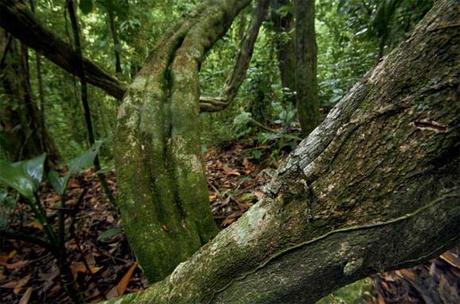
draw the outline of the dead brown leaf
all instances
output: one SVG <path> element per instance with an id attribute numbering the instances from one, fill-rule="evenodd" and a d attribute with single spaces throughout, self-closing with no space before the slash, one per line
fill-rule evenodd
<path id="1" fill-rule="evenodd" d="M 7 269 L 12 270 L 16 270 L 21 268 L 25 266 L 28 262 L 28 260 L 23 260 L 13 263 L 5 263 L 7 262 L 0 261 L 0 265 L 5 266 Z"/>
<path id="2" fill-rule="evenodd" d="M 209 195 L 209 201 L 212 202 L 216 201 L 218 197 L 217 193 L 213 193 Z"/>
<path id="3" fill-rule="evenodd" d="M 445 261 L 445 262 L 458 269 L 460 269 L 460 257 L 450 251 L 447 252 L 440 256 L 441 259 Z"/>
<path id="4" fill-rule="evenodd" d="M 0 287 L 8 289 L 13 289 L 13 291 L 15 294 L 19 294 L 22 289 L 29 281 L 31 277 L 31 274 L 28 275 L 18 280 L 14 280 L 6 283 L 0 286 Z"/>
<path id="5" fill-rule="evenodd" d="M 231 168 L 227 166 L 224 166 L 223 169 L 224 173 L 228 176 L 239 176 L 241 175 L 237 169 Z"/>
<path id="6" fill-rule="evenodd" d="M 79 273 L 88 274 L 90 273 L 93 274 L 97 273 L 102 267 L 97 267 L 93 265 L 94 266 L 89 266 L 89 270 L 83 262 L 75 262 L 71 264 L 71 271 L 74 278 L 75 279 L 76 279 Z"/>
<path id="7" fill-rule="evenodd" d="M 16 250 L 12 250 L 9 254 L 2 256 L 0 256 L 0 265 L 5 265 L 8 261 L 8 260 L 12 258 L 17 254 Z"/>
<path id="8" fill-rule="evenodd" d="M 138 265 L 138 263 L 136 260 L 131 266 L 116 286 L 111 289 L 106 295 L 107 299 L 110 299 L 123 295 L 126 290 L 130 280 L 131 280 L 134 271 Z"/>
<path id="9" fill-rule="evenodd" d="M 33 288 L 31 287 L 29 287 L 26 291 L 21 298 L 19 302 L 19 304 L 28 304 L 32 294 Z"/>
<path id="10" fill-rule="evenodd" d="M 40 230 L 43 230 L 43 225 L 37 220 L 33 220 L 33 221 L 26 225 L 28 227 Z"/>

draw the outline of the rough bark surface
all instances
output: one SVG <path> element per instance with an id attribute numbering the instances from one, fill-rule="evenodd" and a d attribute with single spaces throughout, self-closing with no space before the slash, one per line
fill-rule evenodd
<path id="1" fill-rule="evenodd" d="M 182 263 L 166 278 L 145 291 L 118 299 L 116 303 L 311 303 L 341 286 L 377 272 L 416 264 L 441 252 L 458 240 L 460 235 L 460 105 L 459 101 L 460 79 L 460 3 L 455 0 L 440 0 L 407 40 L 387 56 L 355 86 L 331 112 L 323 123 L 310 134 L 290 157 L 267 188 L 266 197 L 254 206 L 238 221 L 220 233 L 187 261 Z M 138 118 L 135 105 L 129 99 L 122 110 L 122 122 Z M 122 180 L 142 174 L 142 168 L 128 165 Z M 142 198 L 132 197 L 126 202 L 134 208 L 143 204 Z M 120 144 L 136 146 L 136 153 L 141 150 L 139 142 Z M 127 222 L 128 234 L 139 233 L 145 226 L 134 232 Z M 138 216 L 134 213 L 129 222 L 138 222 Z M 141 89 L 147 84 L 143 79 Z"/>
<path id="2" fill-rule="evenodd" d="M 218 233 L 209 208 L 207 185 L 201 153 L 198 123 L 200 106 L 198 72 L 206 52 L 226 31 L 237 14 L 250 3 L 250 0 L 230 0 L 218 1 L 212 0 L 204 3 L 189 15 L 160 41 L 149 60 L 136 77 L 129 89 L 118 112 L 118 123 L 115 141 L 115 155 L 120 196 L 118 200 L 123 222 L 130 244 L 134 250 L 148 278 L 153 282 L 165 277 L 179 264 Z"/>

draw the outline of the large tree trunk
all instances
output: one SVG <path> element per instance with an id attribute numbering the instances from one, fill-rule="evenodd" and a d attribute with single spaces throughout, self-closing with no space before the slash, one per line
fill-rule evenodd
<path id="1" fill-rule="evenodd" d="M 129 89 L 118 112 L 118 124 L 114 143 L 119 191 L 119 205 L 124 225 L 130 244 L 134 250 L 148 278 L 153 281 L 164 278 L 181 262 L 188 258 L 199 248 L 215 236 L 217 229 L 210 210 L 205 172 L 202 161 L 198 123 L 200 109 L 198 72 L 206 51 L 224 34 L 239 11 L 249 4 L 251 0 L 225 0 L 221 1 L 207 1 L 189 15 L 160 41 L 149 60 L 136 77 Z"/>
<path id="2" fill-rule="evenodd" d="M 179 265 L 170 276 L 143 292 L 126 296 L 116 303 L 312 303 L 339 287 L 376 272 L 417 264 L 448 248 L 460 238 L 460 105 L 459 100 L 460 78 L 460 3 L 455 0 L 439 0 L 407 41 L 386 57 L 352 89 L 289 158 L 266 189 L 266 196 L 235 223 L 220 233 L 187 261 Z M 197 43 L 186 36 L 181 47 L 167 54 L 176 54 L 171 66 L 167 57 L 155 57 L 137 78 L 120 111 L 118 145 L 123 147 L 118 162 L 124 206 L 124 222 L 131 239 L 146 247 L 159 242 L 167 233 L 159 227 L 151 228 L 142 221 L 151 216 L 159 217 L 151 203 L 158 199 L 147 194 L 155 175 L 168 161 L 157 149 L 172 151 L 190 140 L 188 128 L 198 111 L 195 74 L 177 74 L 191 62 L 182 57 L 188 46 Z M 156 128 L 162 129 L 165 117 L 154 114 L 167 105 L 179 118 L 171 117 L 173 130 L 168 144 L 152 137 Z M 159 89 L 163 77 L 156 77 L 158 71 L 169 66 L 172 70 L 167 87 L 173 89 L 167 102 Z M 181 149 L 184 163 L 198 159 L 190 151 Z M 153 255 L 151 267 L 146 254 L 140 260 L 149 272 L 157 263 Z M 201 182 L 189 182 L 191 194 L 200 192 Z M 190 111 L 178 112 L 177 102 Z M 177 119 L 187 121 L 178 130 Z M 194 28 L 200 23 L 187 23 L 187 28 Z M 202 168 L 190 162 L 189 167 Z M 191 97 L 183 98 L 182 92 Z M 182 171 L 175 177 L 183 177 Z M 182 191 L 178 182 L 178 194 Z M 234 5 L 236 1 L 225 1 Z"/>

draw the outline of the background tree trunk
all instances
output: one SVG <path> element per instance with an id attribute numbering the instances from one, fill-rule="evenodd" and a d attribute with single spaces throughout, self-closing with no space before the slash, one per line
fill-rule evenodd
<path id="1" fill-rule="evenodd" d="M 296 66 L 295 70 L 296 88 L 296 102 L 299 121 L 304 135 L 308 135 L 319 123 L 319 105 L 317 75 L 317 52 L 315 26 L 315 0 L 294 0 L 295 24 Z"/>
<path id="2" fill-rule="evenodd" d="M 179 265 L 170 276 L 143 292 L 126 296 L 116 303 L 227 303 L 312 303 L 337 288 L 374 273 L 417 264 L 443 251 L 459 240 L 460 232 L 460 112 L 459 96 L 460 80 L 460 33 L 458 29 L 460 18 L 460 4 L 455 0 L 439 0 L 406 42 L 386 57 L 354 87 L 330 113 L 324 122 L 311 133 L 292 154 L 266 189 L 266 196 L 235 223 L 220 233 L 187 261 Z M 123 186 L 120 190 L 127 205 L 134 209 L 145 209 L 144 191 L 138 197 L 125 195 L 135 192 L 125 185 L 128 180 L 144 173 L 141 161 L 132 166 L 133 161 L 125 152 L 118 162 L 127 164 L 128 169 L 121 168 Z M 121 110 L 121 128 L 128 122 L 134 127 L 143 123 L 138 110 L 146 99 L 140 90 L 138 96 L 129 94 Z M 124 221 L 131 238 L 149 226 L 138 224 L 143 218 L 133 211 L 130 219 L 125 211 Z M 130 147 L 138 156 L 143 149 L 140 134 L 124 132 L 125 138 L 132 138 L 131 142 L 122 141 L 122 136 L 118 136 L 118 145 Z M 149 74 L 144 70 L 132 87 L 137 88 L 151 87 L 146 80 Z M 137 193 L 143 184 L 137 182 Z"/>
<path id="3" fill-rule="evenodd" d="M 28 59 L 28 50 L 26 46 L 20 43 L 3 31 L 0 31 L 0 48 L 2 51 L 2 61 L 0 64 L 0 69 L 1 73 L 0 77 L 6 97 L 2 112 L 0 119 L 2 127 L 2 132 L 6 140 L 6 147 L 7 155 L 10 160 L 15 161 L 34 157 L 44 152 L 48 154 L 48 158 L 49 164 L 56 164 L 59 158 L 59 154 L 56 146 L 45 127 L 41 122 L 41 115 L 40 110 L 34 102 L 30 81 L 30 77 Z"/>
<path id="4" fill-rule="evenodd" d="M 286 94 L 289 96 L 296 90 L 295 81 L 295 72 L 296 66 L 295 62 L 296 58 L 295 47 L 295 39 L 293 31 L 294 29 L 294 21 L 293 14 L 291 13 L 292 5 L 289 0 L 271 0 L 271 19 L 273 23 L 274 32 L 277 33 L 276 46 L 278 65 L 280 72 L 281 83 L 284 89 L 288 89 L 291 94 Z M 279 8 L 285 8 L 290 6 L 291 8 L 284 13 L 279 12 Z M 295 101 L 292 97 L 292 101 L 295 105 Z"/>
<path id="5" fill-rule="evenodd" d="M 115 23 L 115 17 L 112 10 L 108 9 L 110 10 L 107 10 L 107 20 L 112 37 L 113 42 L 114 46 L 115 68 L 115 71 L 117 76 L 121 76 L 122 72 L 121 61 L 121 46 L 120 41 L 118 36 L 118 32 Z"/>

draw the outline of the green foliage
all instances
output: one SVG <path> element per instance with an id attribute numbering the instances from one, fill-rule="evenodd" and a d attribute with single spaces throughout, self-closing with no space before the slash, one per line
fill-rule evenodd
<path id="1" fill-rule="evenodd" d="M 322 104 L 329 107 L 336 103 L 355 82 L 377 62 L 380 51 L 380 44 L 383 44 L 384 50 L 388 50 L 394 47 L 406 37 L 406 33 L 419 21 L 432 5 L 432 0 L 415 1 L 411 0 L 368 0 L 364 1 L 358 0 L 343 1 L 339 0 L 326 0 L 317 2 L 317 21 L 316 25 L 318 46 L 318 77 L 320 88 L 320 98 Z"/>
<path id="2" fill-rule="evenodd" d="M 241 137 L 250 133 L 252 129 L 251 128 L 250 124 L 252 120 L 252 114 L 248 112 L 243 111 L 234 118 L 233 123 L 234 130 L 237 137 Z"/>
<path id="3" fill-rule="evenodd" d="M 397 44 L 432 5 L 432 0 L 349 0 L 326 0 L 317 2 L 318 74 L 321 104 L 328 108 L 335 104 L 345 93 L 378 59 L 380 41 L 384 33 L 388 36 L 384 48 L 386 52 Z M 79 0 L 83 47 L 85 55 L 102 66 L 110 73 L 114 73 L 114 44 L 107 20 L 108 12 L 113 13 L 120 44 L 117 49 L 121 54 L 122 75 L 117 76 L 128 84 L 140 68 L 162 34 L 182 16 L 188 12 L 200 1 L 168 0 L 151 1 L 145 0 Z M 223 113 L 203 115 L 204 141 L 215 143 L 240 136 L 238 127 L 233 127 L 234 119 L 242 110 L 252 113 L 253 118 L 259 119 L 259 114 L 264 113 L 268 125 L 281 118 L 286 112 L 294 113 L 288 108 L 295 94 L 281 87 L 275 47 L 276 43 L 292 39 L 292 33 L 274 33 L 271 23 L 267 20 L 260 32 L 248 74 L 233 105 Z M 42 74 L 44 86 L 44 102 L 43 107 L 47 129 L 55 140 L 64 159 L 72 159 L 87 149 L 84 119 L 79 101 L 79 87 L 74 78 L 47 61 L 42 60 Z M 219 96 L 226 78 L 231 73 L 236 55 L 240 46 L 242 36 L 250 23 L 252 10 L 249 6 L 234 22 L 226 36 L 212 48 L 201 68 L 200 78 L 202 95 Z M 117 102 L 90 85 L 90 105 L 97 138 L 111 138 L 115 122 Z M 64 18 L 65 1 L 37 1 L 35 14 L 39 20 L 65 40 L 70 41 L 68 23 Z M 39 100 L 35 53 L 30 51 L 30 71 L 33 97 L 35 101 Z M 110 165 L 112 157 L 110 149 L 102 148 L 101 155 L 105 165 Z M 291 12 L 292 8 L 288 5 L 282 5 L 276 9 L 283 16 Z M 5 147 L 10 144 L 0 131 L 1 154 L 5 154 Z M 292 119 L 280 119 L 285 123 L 291 123 Z"/>
<path id="4" fill-rule="evenodd" d="M 333 293 L 325 297 L 315 304 L 360 304 L 369 303 L 373 302 L 371 292 L 372 288 L 372 284 L 370 279 L 364 279 L 351 284 L 341 288 Z"/>
<path id="5" fill-rule="evenodd" d="M 66 174 L 61 178 L 56 171 L 52 170 L 48 173 L 48 179 L 56 192 L 62 196 L 65 192 L 70 178 L 79 173 L 84 169 L 92 166 L 95 158 L 99 151 L 103 141 L 97 141 L 91 148 L 84 153 L 77 157 L 69 161 L 67 165 L 68 168 Z"/>
<path id="6" fill-rule="evenodd" d="M 112 11 L 115 15 L 124 20 L 129 18 L 129 1 L 127 0 L 96 0 L 96 3 L 107 11 Z"/>
<path id="7" fill-rule="evenodd" d="M 80 10 L 85 14 L 89 14 L 92 11 L 93 7 L 93 1 L 91 0 L 80 0 L 79 3 Z"/>
<path id="8" fill-rule="evenodd" d="M 115 227 L 113 228 L 107 229 L 107 230 L 103 232 L 98 236 L 97 240 L 104 242 L 106 242 L 110 240 L 116 236 L 121 234 L 121 229 L 117 227 Z"/>
<path id="9" fill-rule="evenodd" d="M 35 194 L 39 185 L 42 180 L 46 155 L 43 154 L 33 159 L 14 163 L 9 163 L 6 161 L 0 161 L 0 182 L 14 189 L 19 193 L 33 203 L 35 200 Z"/>

